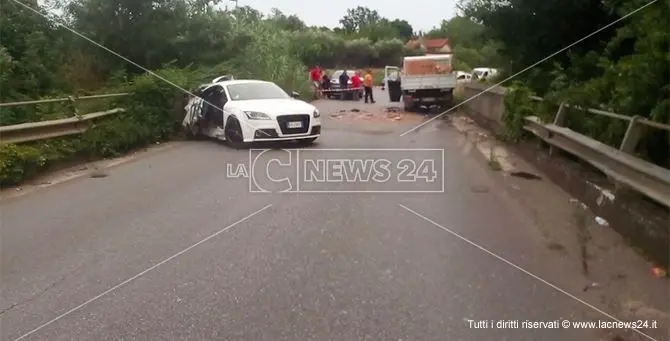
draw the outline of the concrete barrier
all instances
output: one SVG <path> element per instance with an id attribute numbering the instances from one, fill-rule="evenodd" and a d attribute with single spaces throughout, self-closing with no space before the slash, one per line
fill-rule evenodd
<path id="1" fill-rule="evenodd" d="M 471 114 L 476 121 L 485 128 L 495 132 L 499 132 L 502 126 L 501 124 L 504 112 L 504 101 L 505 88 L 499 86 L 491 88 L 488 84 L 476 82 L 471 82 L 463 85 L 464 105 L 468 113 Z"/>

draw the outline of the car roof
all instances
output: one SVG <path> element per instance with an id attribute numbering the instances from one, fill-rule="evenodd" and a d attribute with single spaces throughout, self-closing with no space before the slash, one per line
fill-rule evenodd
<path id="1" fill-rule="evenodd" d="M 275 84 L 275 83 L 267 81 L 259 80 L 251 80 L 237 79 L 235 80 L 227 80 L 209 84 L 208 88 L 219 85 L 220 86 L 225 86 L 239 84 L 261 83 L 266 84 Z"/>

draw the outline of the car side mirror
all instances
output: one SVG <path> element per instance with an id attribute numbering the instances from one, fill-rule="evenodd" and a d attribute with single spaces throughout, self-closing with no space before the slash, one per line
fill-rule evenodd
<path id="1" fill-rule="evenodd" d="M 291 97 L 295 99 L 299 98 L 300 97 L 300 93 L 296 92 L 298 91 L 294 91 L 291 93 Z"/>

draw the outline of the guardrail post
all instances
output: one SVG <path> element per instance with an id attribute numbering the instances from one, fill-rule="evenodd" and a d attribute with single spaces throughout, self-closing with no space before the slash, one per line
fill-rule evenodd
<path id="1" fill-rule="evenodd" d="M 562 127 L 565 121 L 567 114 L 566 106 L 564 102 L 560 103 L 560 104 L 555 116 L 553 125 L 557 126 Z M 549 155 L 552 156 L 559 150 L 556 147 L 551 144 L 549 146 Z"/>
<path id="2" fill-rule="evenodd" d="M 634 154 L 637 145 L 641 137 L 642 133 L 642 124 L 637 123 L 640 118 L 637 114 L 631 118 L 626 132 L 619 149 L 621 151 L 628 154 Z"/>
<path id="3" fill-rule="evenodd" d="M 73 116 L 78 117 L 76 118 L 81 118 L 81 116 L 76 107 L 76 98 L 73 96 L 68 96 L 68 105 L 70 109 L 72 112 Z"/>
<path id="4" fill-rule="evenodd" d="M 637 114 L 630 119 L 628 127 L 620 146 L 619 150 L 630 155 L 634 155 L 636 147 L 642 135 L 643 126 L 638 121 L 640 118 Z M 617 195 L 621 195 L 628 194 L 632 193 L 632 189 L 617 181 L 613 181 Z"/>
<path id="5" fill-rule="evenodd" d="M 554 119 L 554 125 L 559 126 L 563 126 L 564 123 L 566 118 L 567 112 L 565 109 L 565 103 L 563 102 L 560 104 Z"/>

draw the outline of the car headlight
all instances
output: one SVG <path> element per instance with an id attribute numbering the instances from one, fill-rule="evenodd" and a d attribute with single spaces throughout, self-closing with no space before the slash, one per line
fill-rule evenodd
<path id="1" fill-rule="evenodd" d="M 313 117 L 316 118 L 320 117 L 320 113 L 319 111 L 315 109 L 313 113 Z"/>
<path id="2" fill-rule="evenodd" d="M 254 120 L 270 120 L 271 118 L 266 114 L 261 112 L 249 111 L 244 111 L 245 114 L 249 119 Z"/>

